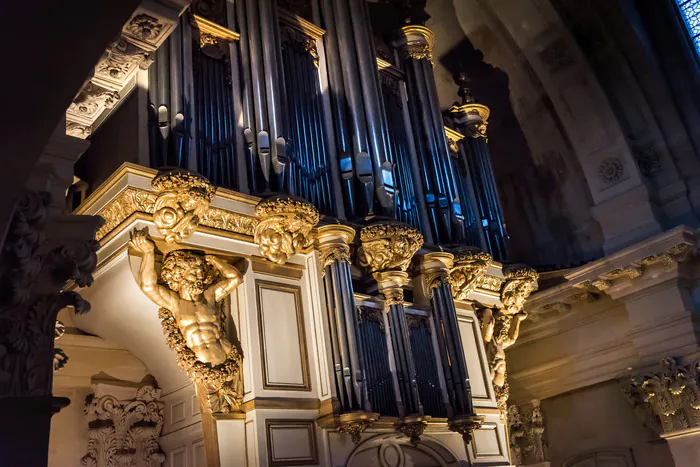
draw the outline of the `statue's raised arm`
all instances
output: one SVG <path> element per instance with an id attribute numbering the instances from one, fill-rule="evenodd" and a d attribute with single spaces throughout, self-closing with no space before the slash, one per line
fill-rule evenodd
<path id="1" fill-rule="evenodd" d="M 205 292 L 205 297 L 213 297 L 215 302 L 220 301 L 231 293 L 241 284 L 242 280 L 240 272 L 234 267 L 227 262 L 213 255 L 206 255 L 205 260 L 224 277 L 224 279 L 209 287 Z"/>
<path id="2" fill-rule="evenodd" d="M 148 236 L 148 228 L 141 230 L 136 230 L 132 233 L 130 245 L 135 250 L 143 254 L 138 276 L 137 280 L 140 288 L 146 296 L 159 306 L 163 308 L 172 309 L 176 299 L 171 291 L 164 287 L 158 284 L 158 279 L 155 267 L 155 244 Z"/>

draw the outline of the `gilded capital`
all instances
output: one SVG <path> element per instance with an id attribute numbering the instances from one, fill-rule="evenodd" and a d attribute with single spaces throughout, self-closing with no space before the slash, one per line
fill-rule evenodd
<path id="1" fill-rule="evenodd" d="M 458 124 L 463 126 L 469 130 L 468 136 L 475 138 L 481 137 L 486 138 L 487 132 L 488 119 L 490 115 L 490 110 L 487 106 L 470 101 L 460 105 L 456 104 L 448 109 L 448 113 L 453 117 Z"/>
<path id="2" fill-rule="evenodd" d="M 399 45 L 404 54 L 412 59 L 417 60 L 427 59 L 433 65 L 434 34 L 430 29 L 424 26 L 416 25 L 409 25 L 401 28 L 401 36 L 399 40 Z"/>
<path id="3" fill-rule="evenodd" d="M 454 260 L 454 266 L 450 272 L 450 280 L 453 296 L 455 300 L 466 300 L 479 284 L 481 280 L 485 275 L 492 259 L 488 253 L 473 249 L 464 249 L 456 252 Z"/>
<path id="4" fill-rule="evenodd" d="M 153 209 L 153 221 L 159 232 L 164 236 L 166 243 L 178 243 L 183 241 L 196 230 L 201 220 L 207 211 L 215 193 L 215 189 L 211 183 L 203 177 L 178 169 L 159 172 L 150 184 L 157 194 Z"/>
<path id="5" fill-rule="evenodd" d="M 421 258 L 420 267 L 425 296 L 432 299 L 433 290 L 441 285 L 449 285 L 450 281 L 450 273 L 454 264 L 454 255 L 446 252 L 433 252 L 425 255 Z"/>
<path id="6" fill-rule="evenodd" d="M 279 264 L 285 264 L 291 256 L 310 246 L 312 242 L 312 230 L 319 220 L 319 212 L 314 206 L 307 202 L 299 199 L 277 197 L 260 201 L 255 209 L 255 214 L 259 221 L 255 228 L 254 240 L 258 247 L 260 254 L 272 262 Z"/>
<path id="7" fill-rule="evenodd" d="M 322 266 L 323 271 L 329 265 L 337 261 L 350 263 L 350 245 L 355 237 L 356 231 L 352 228 L 348 226 L 340 224 L 331 224 L 317 228 L 316 241 L 316 247 L 320 253 Z"/>
<path id="8" fill-rule="evenodd" d="M 475 415 L 466 416 L 455 418 L 448 421 L 448 429 L 461 435 L 464 441 L 468 443 L 472 440 L 472 434 L 474 430 L 478 429 L 484 424 L 485 416 Z"/>
<path id="9" fill-rule="evenodd" d="M 524 305 L 527 299 L 533 291 L 537 290 L 538 286 L 537 281 L 539 277 L 538 273 L 528 266 L 520 265 L 515 265 L 504 271 L 506 281 L 501 292 L 501 298 L 504 308 L 504 313 L 511 315 L 515 315 L 523 311 Z"/>
<path id="10" fill-rule="evenodd" d="M 373 274 L 374 279 L 377 281 L 379 291 L 384 297 L 385 310 L 386 309 L 393 305 L 403 305 L 404 301 L 404 294 L 403 287 L 408 284 L 408 273 L 401 271 L 386 271 L 384 272 L 378 272 Z"/>
<path id="11" fill-rule="evenodd" d="M 361 246 L 358 251 L 358 256 L 360 265 L 367 268 L 370 273 L 380 272 L 392 270 L 406 271 L 414 254 L 423 246 L 423 236 L 415 229 L 405 224 L 393 223 L 371 225 L 362 229 L 360 233 Z"/>

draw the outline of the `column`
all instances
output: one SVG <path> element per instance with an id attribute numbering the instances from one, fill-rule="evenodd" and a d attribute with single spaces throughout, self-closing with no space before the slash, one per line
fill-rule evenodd
<path id="1" fill-rule="evenodd" d="M 355 236 L 355 230 L 345 225 L 335 224 L 317 228 L 317 248 L 320 254 L 323 271 L 327 310 L 327 324 L 331 343 L 333 372 L 335 379 L 335 396 L 341 413 L 339 419 L 339 431 L 349 434 L 355 443 L 359 443 L 361 433 L 375 422 L 379 415 L 371 412 L 371 406 L 367 396 L 366 382 L 364 381 L 357 326 L 357 322 L 350 266 L 350 244 Z"/>
<path id="2" fill-rule="evenodd" d="M 483 417 L 476 415 L 473 409 L 470 383 L 457 318 L 450 281 L 450 274 L 454 266 L 454 255 L 444 252 L 433 252 L 422 256 L 420 269 L 426 293 L 430 300 L 433 316 L 436 324 L 438 348 L 444 374 L 450 406 L 449 415 L 449 426 L 451 430 L 461 434 L 466 442 L 471 441 L 471 432 L 483 424 Z"/>
<path id="3" fill-rule="evenodd" d="M 389 336 L 398 384 L 397 397 L 399 401 L 399 411 L 402 416 L 396 427 L 398 431 L 411 438 L 411 442 L 417 444 L 429 418 L 424 416 L 418 390 L 416 373 L 404 308 L 404 287 L 408 282 L 408 275 L 406 271 L 414 255 L 421 247 L 423 243 L 422 235 L 407 225 L 396 223 L 371 225 L 362 229 L 360 234 L 361 246 L 358 253 L 361 265 L 366 267 L 368 272 L 372 274 L 378 285 L 378 289 L 384 298 L 384 308 L 387 315 Z"/>
<path id="4" fill-rule="evenodd" d="M 462 105 L 454 105 L 447 112 L 448 116 L 466 137 L 463 141 L 463 150 L 458 152 L 459 162 L 464 173 L 469 175 L 475 199 L 476 216 L 481 220 L 482 236 L 486 242 L 485 246 L 496 260 L 503 260 L 507 258 L 508 237 L 500 199 L 491 161 L 487 136 L 487 127 L 490 109 L 483 105 L 476 103 L 472 97 L 470 90 L 466 87 L 467 79 L 466 74 L 461 74 L 457 81 L 460 85 L 459 94 L 462 98 Z"/>
<path id="5" fill-rule="evenodd" d="M 322 0 L 321 4 L 326 32 L 324 39 L 330 86 L 332 93 L 333 120 L 336 124 L 335 133 L 347 218 L 360 218 L 375 214 L 393 215 L 395 208 L 395 187 L 392 164 L 387 160 L 387 122 L 381 96 L 372 33 L 365 2 L 358 0 Z"/>
<path id="6" fill-rule="evenodd" d="M 462 202 L 458 196 L 456 177 L 450 162 L 449 152 L 439 105 L 433 71 L 432 54 L 434 39 L 433 32 L 424 26 L 410 25 L 402 28 L 400 32 L 399 46 L 403 57 L 403 68 L 406 74 L 406 90 L 408 94 L 408 105 L 416 150 L 422 171 L 420 175 L 424 188 L 433 237 L 437 244 L 461 243 L 465 238 Z"/>

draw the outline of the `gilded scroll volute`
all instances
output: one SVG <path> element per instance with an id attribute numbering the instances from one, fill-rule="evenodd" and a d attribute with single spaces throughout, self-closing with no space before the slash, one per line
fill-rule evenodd
<path id="1" fill-rule="evenodd" d="M 270 261 L 279 264 L 285 264 L 291 256 L 310 246 L 313 242 L 312 231 L 314 227 L 318 222 L 320 217 L 317 209 L 309 203 L 302 200 L 289 198 L 272 198 L 261 201 L 255 208 L 255 213 L 259 221 L 255 228 L 254 240 L 258 247 L 260 254 Z"/>

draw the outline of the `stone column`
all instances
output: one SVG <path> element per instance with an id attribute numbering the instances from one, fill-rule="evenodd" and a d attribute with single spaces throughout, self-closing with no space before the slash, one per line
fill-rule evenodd
<path id="1" fill-rule="evenodd" d="M 473 408 L 470 383 L 450 282 L 450 274 L 454 265 L 454 255 L 444 252 L 433 252 L 423 256 L 420 267 L 422 275 L 423 284 L 431 303 L 432 311 L 437 331 L 438 349 L 445 377 L 450 406 L 449 415 L 449 426 L 451 430 L 461 434 L 466 442 L 471 441 L 471 433 L 483 423 L 483 417 L 476 415 Z"/>
<path id="2" fill-rule="evenodd" d="M 384 308 L 387 314 L 389 327 L 389 334 L 398 384 L 399 408 L 402 418 L 397 424 L 397 430 L 410 437 L 413 443 L 417 443 L 427 423 L 427 419 L 423 415 L 423 410 L 418 391 L 416 372 L 405 315 L 403 287 L 408 283 L 408 275 L 406 271 L 414 255 L 423 244 L 423 236 L 413 228 L 403 224 L 394 223 L 371 225 L 362 229 L 360 236 L 362 244 L 358 254 L 361 265 L 365 266 L 377 282 L 379 291 L 384 297 Z"/>
<path id="3" fill-rule="evenodd" d="M 364 382 L 360 347 L 357 338 L 358 333 L 356 311 L 350 267 L 350 244 L 355 236 L 355 230 L 348 226 L 338 224 L 322 226 L 317 229 L 317 248 L 320 254 L 324 277 L 324 284 L 327 307 L 327 322 L 331 344 L 335 382 L 336 396 L 341 414 L 339 430 L 350 434 L 354 441 L 359 441 L 359 437 L 364 430 L 372 425 L 379 415 L 371 412 L 371 406 L 367 396 L 366 382 Z"/>
<path id="4" fill-rule="evenodd" d="M 448 146 L 438 100 L 433 70 L 433 59 L 432 54 L 434 39 L 432 31 L 424 26 L 411 25 L 401 28 L 399 43 L 403 59 L 403 68 L 406 74 L 406 87 L 411 124 L 416 151 L 422 167 L 421 179 L 424 186 L 427 207 L 434 239 L 439 244 L 461 243 L 465 236 L 463 211 L 457 190 L 456 176 L 451 165 Z"/>

